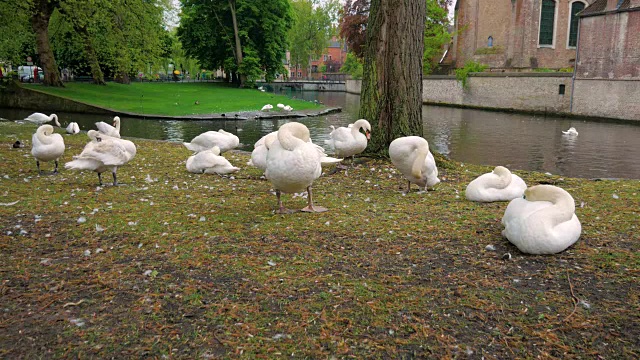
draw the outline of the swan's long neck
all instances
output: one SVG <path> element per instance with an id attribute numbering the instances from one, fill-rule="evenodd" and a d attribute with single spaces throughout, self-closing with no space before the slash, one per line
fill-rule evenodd
<path id="1" fill-rule="evenodd" d="M 506 168 L 501 166 L 497 166 L 493 171 L 493 172 L 497 177 L 495 183 L 490 185 L 495 187 L 496 188 L 503 189 L 507 187 L 510 183 L 512 179 L 512 177 L 511 172 Z"/>
<path id="2" fill-rule="evenodd" d="M 58 120 L 58 118 L 56 114 L 51 114 L 50 116 L 50 120 L 51 118 L 58 127 L 60 127 L 61 126 Z"/>
<path id="3" fill-rule="evenodd" d="M 120 126 L 121 127 L 120 123 L 120 119 L 119 118 L 115 118 L 114 121 L 114 125 L 116 129 L 118 132 L 119 134 L 120 130 Z"/>
<path id="4" fill-rule="evenodd" d="M 542 210 L 539 215 L 548 223 L 553 227 L 561 223 L 571 220 L 575 212 L 575 203 L 571 195 L 562 189 L 549 185 L 538 185 L 536 190 L 525 194 L 530 201 L 547 201 L 552 203 L 553 205 Z"/>
<path id="5" fill-rule="evenodd" d="M 412 172 L 413 176 L 417 178 L 421 178 L 422 173 L 422 169 L 425 163 L 427 157 L 429 153 L 428 147 L 420 146 L 416 148 L 416 156 L 412 165 Z"/>
<path id="6" fill-rule="evenodd" d="M 277 134 L 278 140 L 283 148 L 287 150 L 291 151 L 296 148 L 299 144 L 307 142 L 310 137 L 309 130 L 303 124 L 295 125 L 292 123 L 283 125 L 280 129 Z"/>
<path id="7" fill-rule="evenodd" d="M 40 127 L 39 127 L 36 132 L 36 136 L 39 142 L 43 144 L 48 144 L 52 143 L 52 139 L 50 135 L 53 133 L 53 127 L 49 125 L 44 125 Z"/>

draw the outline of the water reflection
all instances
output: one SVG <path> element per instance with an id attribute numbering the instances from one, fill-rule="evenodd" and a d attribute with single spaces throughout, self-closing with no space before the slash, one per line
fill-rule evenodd
<path id="1" fill-rule="evenodd" d="M 433 106 L 423 106 L 423 115 L 425 130 L 424 136 L 435 150 L 453 159 L 468 163 L 506 166 L 512 169 L 534 170 L 575 177 L 623 177 L 640 179 L 640 124 L 629 124 L 598 122 L 564 118 L 548 117 Z M 259 138 L 277 129 L 289 120 L 258 120 L 184 121 L 153 119 L 139 119 L 122 117 L 121 132 L 124 136 L 158 139 L 180 142 L 187 141 L 205 131 L 223 129 L 238 135 L 241 141 L 240 149 L 250 151 Z M 343 126 L 358 119 L 359 95 L 333 92 L 290 92 L 286 95 L 311 101 L 316 100 L 330 106 L 341 106 L 344 112 L 318 117 L 298 119 L 309 127 L 313 141 L 323 147 L 332 126 Z M 58 113 L 61 122 L 64 127 L 71 121 L 77 121 L 83 131 L 95 128 L 94 123 L 100 121 L 111 122 L 112 117 L 103 115 Z M 11 109 L 0 109 L 0 117 L 12 120 L 24 118 L 34 111 Z M 566 136 L 561 132 L 572 126 L 579 130 L 579 136 Z"/>

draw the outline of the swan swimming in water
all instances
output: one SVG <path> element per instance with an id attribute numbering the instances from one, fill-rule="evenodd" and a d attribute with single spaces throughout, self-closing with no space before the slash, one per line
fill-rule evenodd
<path id="1" fill-rule="evenodd" d="M 405 177 L 408 181 L 407 193 L 410 192 L 411 183 L 415 183 L 426 191 L 428 187 L 432 187 L 439 183 L 438 172 L 434 157 L 429 150 L 428 142 L 424 138 L 416 136 L 408 136 L 396 139 L 392 141 L 389 147 L 389 154 L 392 162 Z"/>
<path id="2" fill-rule="evenodd" d="M 113 120 L 113 126 L 107 123 L 103 122 L 99 122 L 95 123 L 96 126 L 99 132 L 108 136 L 117 138 L 121 138 L 120 132 L 121 126 L 121 121 L 119 117 L 115 116 Z"/>
<path id="3" fill-rule="evenodd" d="M 353 163 L 353 157 L 366 149 L 368 141 L 371 135 L 371 125 L 366 119 L 360 119 L 346 127 L 332 128 L 329 140 L 325 140 L 325 144 L 334 149 L 336 157 L 352 157 L 352 165 Z M 363 130 L 364 134 L 360 131 Z"/>
<path id="4" fill-rule="evenodd" d="M 573 135 L 577 136 L 578 134 L 577 130 L 573 127 L 570 127 L 567 131 L 563 131 L 561 132 L 565 135 Z"/>
<path id="5" fill-rule="evenodd" d="M 221 129 L 217 131 L 208 131 L 197 136 L 189 143 L 183 142 L 184 146 L 191 151 L 198 152 L 208 150 L 215 146 L 219 148 L 221 153 L 231 150 L 239 145 L 239 138 L 235 135 L 224 130 Z"/>
<path id="6" fill-rule="evenodd" d="M 295 193 L 307 190 L 308 194 L 308 206 L 301 210 L 307 212 L 322 212 L 328 210 L 323 207 L 313 205 L 311 186 L 314 180 L 321 176 L 322 170 L 322 163 L 338 162 L 342 159 L 328 158 L 321 147 L 310 142 L 310 136 L 309 129 L 303 124 L 296 122 L 291 122 L 283 125 L 279 128 L 276 139 L 268 147 L 267 159 L 265 175 L 275 188 L 278 201 L 278 213 L 287 213 L 292 212 L 283 206 L 281 199 L 281 193 Z"/>
<path id="7" fill-rule="evenodd" d="M 468 200 L 482 202 L 509 201 L 522 196 L 527 187 L 526 183 L 518 176 L 512 173 L 506 168 L 498 165 L 492 172 L 481 175 L 469 183 L 466 188 L 465 195 Z"/>
<path id="8" fill-rule="evenodd" d="M 220 150 L 216 145 L 213 148 L 203 151 L 197 153 L 188 158 L 186 164 L 187 171 L 192 173 L 217 174 L 223 175 L 232 173 L 240 170 L 240 168 L 232 166 L 228 160 L 220 155 Z"/>
<path id="9" fill-rule="evenodd" d="M 48 124 L 45 124 L 40 126 L 32 136 L 32 148 L 31 153 L 36 160 L 37 169 L 39 174 L 43 174 L 40 168 L 40 161 L 45 162 L 54 161 L 55 165 L 54 174 L 58 173 L 58 159 L 63 155 L 65 148 L 64 140 L 60 134 L 54 133 L 54 127 Z"/>
<path id="10" fill-rule="evenodd" d="M 528 188 L 524 193 L 524 198 L 516 198 L 509 203 L 502 219 L 505 228 L 501 233 L 522 252 L 532 254 L 553 254 L 562 252 L 577 241 L 581 233 L 581 225 L 575 213 L 575 203 L 571 195 L 563 189 L 552 185 L 539 185 Z"/>
<path id="11" fill-rule="evenodd" d="M 24 119 L 24 120 L 28 121 L 37 125 L 41 125 L 45 123 L 49 122 L 53 120 L 56 125 L 56 126 L 61 127 L 60 123 L 58 122 L 58 118 L 56 114 L 52 114 L 48 116 L 42 113 L 37 112 L 30 115 Z"/>
<path id="12" fill-rule="evenodd" d="M 68 134 L 78 134 L 80 131 L 79 125 L 75 122 L 70 122 L 66 128 L 67 135 Z"/>
<path id="13" fill-rule="evenodd" d="M 111 169 L 113 180 L 113 186 L 118 185 L 116 173 L 118 167 L 128 163 L 136 154 L 137 150 L 135 145 L 131 141 L 112 137 L 103 134 L 95 130 L 89 130 L 87 134 L 91 140 L 84 148 L 80 155 L 74 156 L 74 160 L 66 163 L 64 167 L 68 169 L 89 170 L 98 172 L 99 184 L 103 185 L 101 177 L 101 173 Z"/>

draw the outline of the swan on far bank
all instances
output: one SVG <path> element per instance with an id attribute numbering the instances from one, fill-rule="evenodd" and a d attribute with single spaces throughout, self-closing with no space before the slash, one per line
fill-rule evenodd
<path id="1" fill-rule="evenodd" d="M 267 112 L 274 108 L 273 107 L 271 104 L 268 104 L 264 105 L 261 109 L 261 111 L 264 111 Z"/>
<path id="2" fill-rule="evenodd" d="M 439 183 L 438 172 L 434 157 L 429 150 L 428 142 L 424 138 L 417 136 L 409 136 L 396 139 L 392 141 L 389 147 L 389 154 L 392 162 L 405 177 L 408 181 L 407 193 L 409 193 L 411 188 L 411 183 L 415 183 L 426 191 L 428 187 L 432 187 Z"/>
<path id="3" fill-rule="evenodd" d="M 37 125 L 41 125 L 45 123 L 49 122 L 53 120 L 56 125 L 56 126 L 61 127 L 60 123 L 58 121 L 58 117 L 56 114 L 52 114 L 48 116 L 47 115 L 42 113 L 37 112 L 30 115 L 23 120 L 25 120 Z"/>
<path id="4" fill-rule="evenodd" d="M 518 176 L 512 173 L 506 168 L 502 166 L 497 166 L 492 172 L 481 175 L 468 184 L 465 191 L 465 195 L 468 200 L 480 202 L 509 201 L 522 196 L 527 187 L 526 183 Z"/>
<path id="5" fill-rule="evenodd" d="M 36 160 L 37 169 L 39 174 L 43 174 L 40 168 L 40 161 L 45 162 L 54 161 L 55 165 L 54 174 L 58 173 L 58 159 L 63 155 L 65 148 L 65 144 L 61 135 L 54 132 L 53 125 L 45 124 L 40 126 L 32 136 L 32 148 L 31 153 Z"/>
<path id="6" fill-rule="evenodd" d="M 563 251 L 573 244 L 579 239 L 581 232 L 581 225 L 575 213 L 575 203 L 573 197 L 562 188 L 550 185 L 539 185 L 528 188 L 524 193 L 524 198 L 517 198 L 511 201 L 505 211 L 502 222 L 505 227 L 501 234 L 524 253 L 533 254 L 555 254 Z"/>

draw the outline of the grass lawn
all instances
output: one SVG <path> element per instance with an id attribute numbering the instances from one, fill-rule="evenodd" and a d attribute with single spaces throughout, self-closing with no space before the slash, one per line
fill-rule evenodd
<path id="1" fill-rule="evenodd" d="M 139 154 L 117 173 L 124 186 L 98 188 L 96 173 L 62 170 L 58 176 L 38 176 L 29 145 L 34 126 L 3 122 L 0 126 L 0 187 L 0 256 L 2 260 L 0 292 L 0 358 L 173 358 L 196 359 L 225 358 L 354 358 L 358 359 L 455 358 L 631 359 L 640 357 L 640 312 L 638 232 L 639 181 L 593 181 L 516 171 L 528 184 L 555 183 L 573 195 L 583 230 L 579 241 L 565 252 L 551 256 L 525 256 L 501 236 L 501 218 L 508 203 L 475 204 L 464 199 L 465 184 L 490 168 L 437 159 L 442 181 L 433 192 L 402 194 L 398 188 L 406 183 L 389 161 L 364 158 L 356 169 L 324 175 L 314 183 L 314 201 L 330 209 L 327 213 L 275 215 L 276 199 L 269 182 L 260 178 L 260 171 L 246 166 L 247 153 L 232 152 L 225 156 L 242 170 L 231 177 L 190 174 L 184 168 L 190 152 L 180 144 L 134 139 Z M 64 136 L 67 147 L 61 165 L 80 152 L 87 141 L 86 135 Z M 302 208 L 307 204 L 305 198 L 283 195 L 285 207 Z M 10 149 L 15 139 L 29 139 L 25 148 Z"/>
<path id="2" fill-rule="evenodd" d="M 294 110 L 319 109 L 320 105 L 307 101 L 291 99 L 285 96 L 266 92 L 262 92 L 256 89 L 239 89 L 235 87 L 219 83 L 133 83 L 126 85 L 111 82 L 104 86 L 98 86 L 88 83 L 66 83 L 64 88 L 45 87 L 40 85 L 24 84 L 23 86 L 36 90 L 86 103 L 120 111 L 145 114 L 160 115 L 171 115 L 214 114 L 230 112 L 258 111 L 266 104 L 271 103 L 277 112 L 276 104 L 281 103 L 292 106 Z"/>

